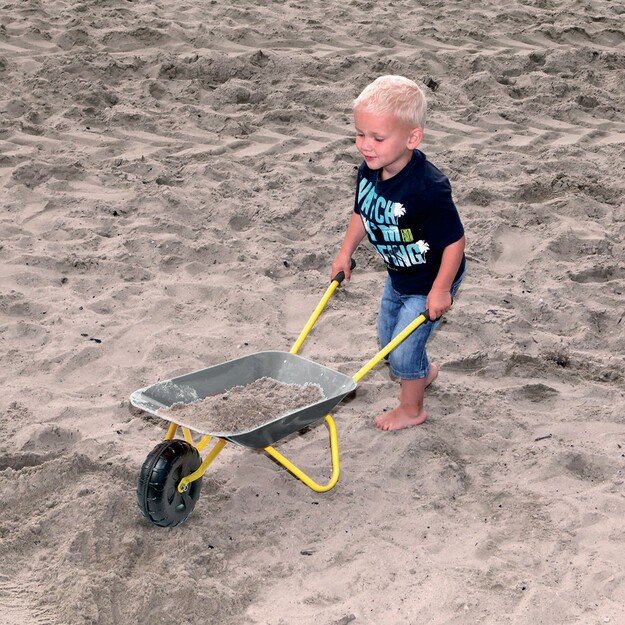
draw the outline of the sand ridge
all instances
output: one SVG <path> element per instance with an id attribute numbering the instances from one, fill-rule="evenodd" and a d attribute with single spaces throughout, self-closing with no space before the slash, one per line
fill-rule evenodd
<path id="1" fill-rule="evenodd" d="M 0 605 L 6 625 L 127 625 L 162 622 L 278 625 L 342 624 L 617 623 L 623 614 L 622 490 L 625 455 L 622 298 L 625 281 L 623 156 L 625 152 L 622 5 L 604 0 L 540 0 L 472 3 L 398 2 L 199 1 L 26 0 L 0 6 L 0 419 L 1 435 Z M 148 526 L 135 506 L 135 480 L 145 456 L 164 436 L 165 423 L 130 409 L 128 397 L 135 389 L 255 351 L 289 348 L 327 286 L 330 264 L 352 206 L 356 165 L 349 103 L 369 81 L 383 73 L 402 73 L 423 83 L 431 105 L 422 149 L 450 178 L 468 236 L 468 276 L 431 349 L 442 371 L 428 396 L 428 424 L 392 435 L 375 430 L 371 417 L 393 406 L 398 388 L 382 366 L 361 382 L 355 399 L 336 408 L 343 471 L 337 488 L 324 495 L 315 494 L 258 453 L 228 445 L 205 476 L 201 498 L 187 523 L 171 533 Z M 367 246 L 357 252 L 358 269 L 349 285 L 340 288 L 301 351 L 303 356 L 350 375 L 375 353 L 375 315 L 385 270 Z M 316 428 L 277 447 L 322 482 L 329 472 L 325 428 Z"/>

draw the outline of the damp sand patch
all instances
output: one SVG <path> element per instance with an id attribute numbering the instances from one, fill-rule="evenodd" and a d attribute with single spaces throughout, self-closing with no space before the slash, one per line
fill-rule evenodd
<path id="1" fill-rule="evenodd" d="M 171 407 L 158 409 L 157 414 L 202 433 L 236 434 L 258 428 L 286 414 L 318 402 L 326 398 L 319 384 L 309 383 L 303 385 L 286 383 L 267 377 L 262 377 L 244 386 L 236 386 L 225 392 L 210 396 L 193 403 L 175 403 Z"/>

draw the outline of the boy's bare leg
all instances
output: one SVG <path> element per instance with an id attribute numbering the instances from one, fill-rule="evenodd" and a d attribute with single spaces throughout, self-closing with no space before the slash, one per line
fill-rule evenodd
<path id="1" fill-rule="evenodd" d="M 425 389 L 436 379 L 439 371 L 438 365 L 431 363 L 427 378 L 409 380 L 401 379 L 400 405 L 392 411 L 381 414 L 375 418 L 374 422 L 377 427 L 384 430 L 397 430 L 422 424 L 427 418 L 427 414 L 424 409 L 423 405 Z"/>

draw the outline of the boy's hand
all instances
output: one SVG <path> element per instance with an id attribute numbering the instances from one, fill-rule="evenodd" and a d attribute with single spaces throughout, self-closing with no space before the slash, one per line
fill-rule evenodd
<path id="1" fill-rule="evenodd" d="M 450 309 L 452 304 L 452 299 L 450 291 L 444 290 L 432 289 L 427 296 L 426 304 L 429 314 L 430 320 L 434 321 L 440 317 Z"/>
<path id="2" fill-rule="evenodd" d="M 348 283 L 351 277 L 352 270 L 351 267 L 351 256 L 338 255 L 332 263 L 330 279 L 332 280 L 339 272 L 343 271 L 345 276 L 345 282 Z"/>

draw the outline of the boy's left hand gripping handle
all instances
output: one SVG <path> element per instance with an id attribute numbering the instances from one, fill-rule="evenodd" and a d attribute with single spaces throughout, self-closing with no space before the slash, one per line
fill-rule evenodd
<path id="1" fill-rule="evenodd" d="M 433 320 L 430 316 L 430 314 L 428 309 L 427 308 L 419 314 L 425 316 L 426 320 L 426 324 L 428 322 L 434 322 L 441 318 L 443 316 L 441 315 Z M 454 299 L 452 296 L 451 300 L 451 304 L 453 305 Z"/>
<path id="2" fill-rule="evenodd" d="M 339 283 L 339 285 L 342 283 L 345 278 L 345 274 L 344 271 L 340 271 L 332 278 L 331 282 L 335 280 Z M 352 257 L 350 265 L 350 270 L 353 270 L 356 266 L 356 262 Z"/>

